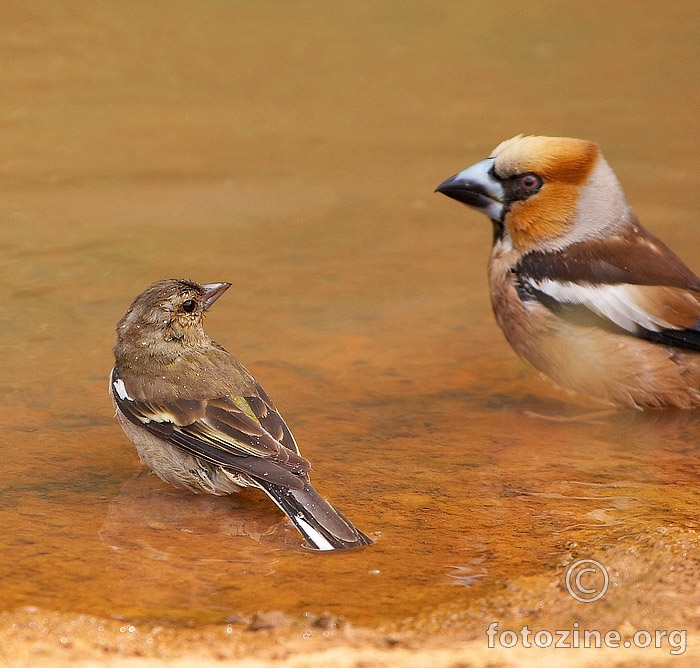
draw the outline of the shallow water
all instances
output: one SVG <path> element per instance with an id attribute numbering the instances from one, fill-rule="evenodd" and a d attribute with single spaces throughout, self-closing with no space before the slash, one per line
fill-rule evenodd
<path id="1" fill-rule="evenodd" d="M 632 619 L 640 609 L 640 582 L 657 596 L 680 596 L 676 581 L 665 579 L 670 559 L 696 565 L 700 421 L 695 413 L 588 415 L 599 408 L 553 387 L 511 353 L 490 313 L 484 273 L 491 233 L 487 221 L 431 191 L 442 179 L 483 157 L 501 140 L 523 131 L 598 139 L 640 218 L 698 271 L 700 10 L 695 2 L 676 2 L 672 13 L 657 14 L 632 2 L 567 4 L 552 3 L 370 4 L 294 3 L 92 3 L 82 6 L 46 2 L 3 6 L 0 45 L 2 85 L 0 163 L 1 276 L 6 295 L 0 331 L 0 430 L 4 445 L 0 505 L 0 609 L 28 606 L 177 623 L 221 621 L 262 609 L 297 615 L 327 611 L 358 624 L 446 626 L 458 619 L 481 620 L 496 600 L 518 613 L 507 593 L 534 581 L 533 600 L 555 606 L 568 599 L 562 585 L 566 565 L 576 558 L 609 554 L 616 587 L 611 619 Z M 172 489 L 145 473 L 113 417 L 107 389 L 114 326 L 136 294 L 158 278 L 182 277 L 235 284 L 209 315 L 207 331 L 245 363 L 280 408 L 314 470 L 315 486 L 378 542 L 371 548 L 344 554 L 311 554 L 268 501 L 253 492 L 230 498 L 205 498 Z M 672 619 L 680 608 L 672 599 L 655 610 L 656 619 Z"/>

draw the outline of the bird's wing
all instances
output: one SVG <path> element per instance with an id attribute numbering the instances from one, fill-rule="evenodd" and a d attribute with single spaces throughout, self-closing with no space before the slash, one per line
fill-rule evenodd
<path id="1" fill-rule="evenodd" d="M 669 344 L 700 349 L 700 295 L 676 288 L 661 286 L 640 286 L 627 284 L 609 285 L 598 285 L 561 282 L 551 279 L 542 279 L 538 281 L 526 280 L 528 288 L 539 297 L 540 301 L 553 310 L 557 310 L 562 315 L 566 315 L 567 307 L 584 307 L 600 318 L 630 334 L 641 336 L 663 342 L 663 334 L 669 332 Z M 677 336 L 684 331 L 684 337 Z M 647 332 L 653 336 L 646 337 Z"/>
<path id="2" fill-rule="evenodd" d="M 132 392 L 115 365 L 112 373 L 110 387 L 117 407 L 129 421 L 146 429 L 153 434 L 210 462 L 245 472 L 253 476 L 295 488 L 303 486 L 299 478 L 311 470 L 310 463 L 298 453 L 298 449 L 290 431 L 260 388 L 260 395 L 246 396 L 224 396 L 203 400 L 172 399 L 167 401 L 152 402 L 133 399 L 138 393 Z"/>
<path id="3" fill-rule="evenodd" d="M 696 276 L 675 253 L 668 248 L 663 242 L 635 221 L 618 234 L 598 239 L 590 239 L 570 245 L 557 251 L 537 251 L 526 254 L 519 263 L 518 273 L 533 279 L 550 278 L 558 281 L 597 285 L 611 285 L 624 284 L 673 287 L 700 293 L 700 277 Z"/>
<path id="4" fill-rule="evenodd" d="M 700 279 L 685 266 L 681 260 L 647 231 L 630 238 L 619 236 L 576 244 L 560 251 L 547 253 L 532 253 L 524 257 L 516 271 L 519 291 L 524 299 L 534 298 L 562 316 L 580 321 L 584 311 L 598 319 L 599 324 L 660 343 L 700 351 Z"/>

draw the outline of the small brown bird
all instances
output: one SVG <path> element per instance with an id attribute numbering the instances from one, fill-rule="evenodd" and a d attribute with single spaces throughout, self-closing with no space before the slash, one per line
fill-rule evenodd
<path id="1" fill-rule="evenodd" d="M 496 319 L 515 351 L 559 384 L 616 405 L 641 408 L 700 408 L 700 280 L 670 249 L 641 225 L 627 202 L 617 178 L 594 142 L 577 139 L 528 136 L 521 135 L 500 144 L 488 157 L 440 184 L 436 190 L 486 214 L 491 219 L 494 233 L 488 273 L 492 304 Z"/>
<path id="2" fill-rule="evenodd" d="M 170 279 L 154 283 L 136 298 L 117 326 L 114 350 L 115 365 L 111 373 L 110 389 L 119 422 L 143 461 L 165 482 L 197 492 L 224 496 L 247 486 L 261 488 L 289 518 L 313 549 L 326 551 L 367 545 L 373 542 L 316 492 L 309 481 L 310 463 L 300 453 L 292 434 L 269 398 L 251 374 L 223 348 L 206 335 L 203 328 L 204 315 L 214 302 L 230 287 L 229 283 L 198 284 L 187 280 Z"/>

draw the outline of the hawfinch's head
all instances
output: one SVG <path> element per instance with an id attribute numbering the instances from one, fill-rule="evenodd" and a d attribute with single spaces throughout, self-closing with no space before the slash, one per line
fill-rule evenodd
<path id="1" fill-rule="evenodd" d="M 438 186 L 438 191 L 488 215 L 494 223 L 496 239 L 508 239 L 516 249 L 523 253 L 533 250 L 554 250 L 588 238 L 610 234 L 629 221 L 631 213 L 617 178 L 603 158 L 596 143 L 578 139 L 520 135 L 499 144 L 489 157 L 448 179 Z"/>

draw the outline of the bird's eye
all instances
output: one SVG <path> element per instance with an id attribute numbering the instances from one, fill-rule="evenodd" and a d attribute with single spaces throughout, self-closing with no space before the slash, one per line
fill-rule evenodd
<path id="1" fill-rule="evenodd" d="M 533 193 L 540 189 L 542 185 L 542 181 L 540 177 L 533 173 L 527 173 L 519 176 L 519 185 L 521 189 L 527 193 Z"/>
<path id="2" fill-rule="evenodd" d="M 193 300 L 186 300 L 182 305 L 182 310 L 186 312 L 187 313 L 191 313 L 195 311 L 196 307 L 196 302 Z"/>

